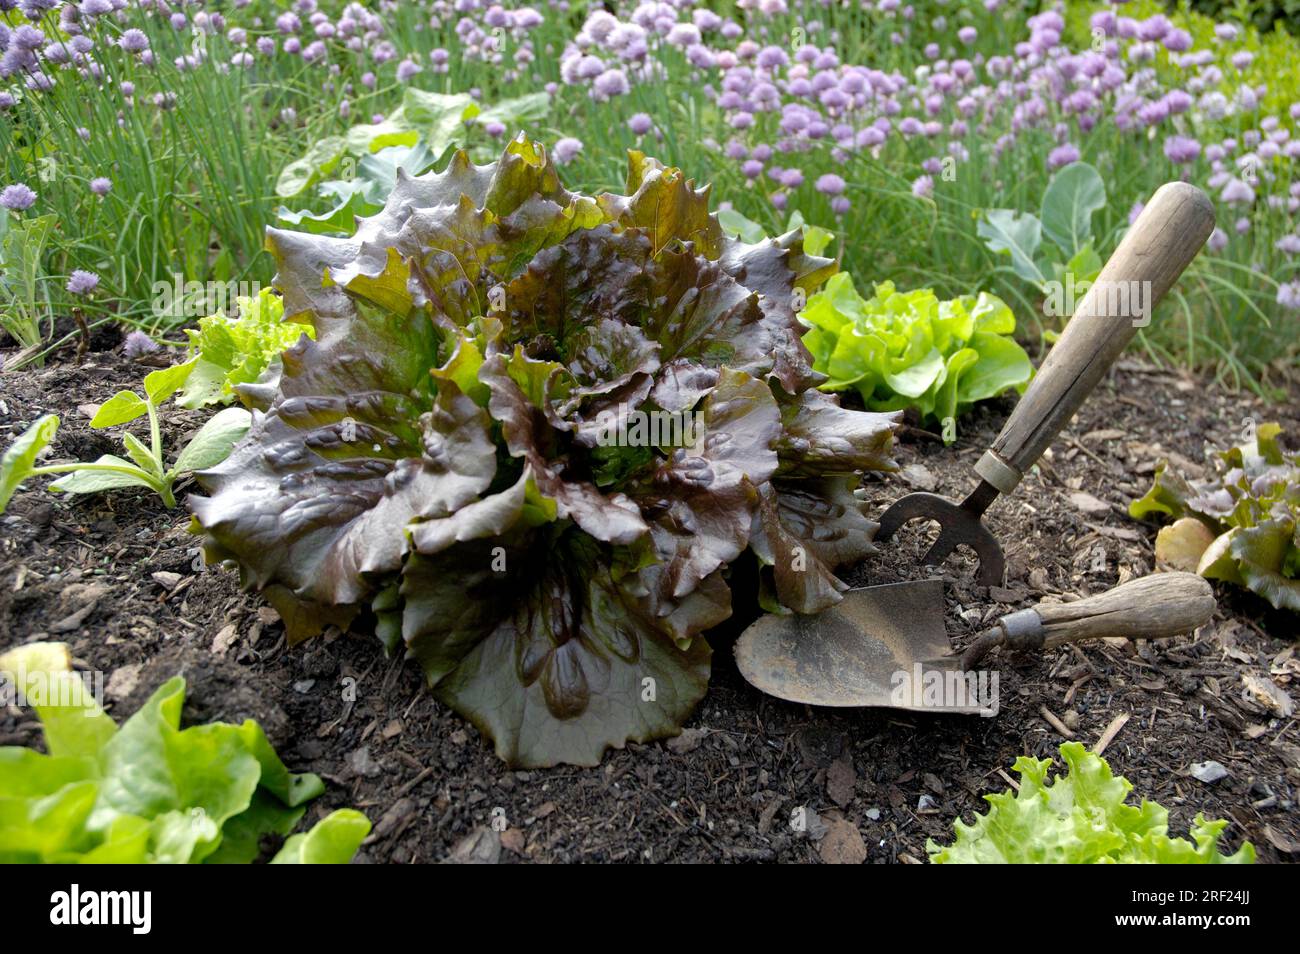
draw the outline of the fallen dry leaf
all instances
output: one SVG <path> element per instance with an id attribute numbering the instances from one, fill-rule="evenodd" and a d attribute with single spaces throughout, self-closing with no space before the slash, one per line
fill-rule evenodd
<path id="1" fill-rule="evenodd" d="M 827 773 L 826 786 L 829 797 L 842 808 L 847 806 L 853 797 L 856 780 L 856 776 L 851 757 L 846 753 L 832 763 Z"/>
<path id="2" fill-rule="evenodd" d="M 855 826 L 844 818 L 828 819 L 827 830 L 818 847 L 818 854 L 824 864 L 861 864 L 867 859 L 867 851 L 861 835 Z"/>
<path id="3" fill-rule="evenodd" d="M 1243 696 L 1250 701 L 1264 708 L 1276 717 L 1289 718 L 1294 711 L 1294 703 L 1289 694 L 1269 679 L 1252 673 L 1242 673 Z"/>
<path id="4" fill-rule="evenodd" d="M 686 728 L 677 736 L 666 741 L 666 747 L 675 754 L 683 755 L 691 752 L 698 748 L 708 733 L 708 729 L 698 728 Z"/>
<path id="5" fill-rule="evenodd" d="M 221 629 L 214 637 L 211 646 L 211 652 L 219 656 L 224 655 L 234 644 L 239 636 L 235 624 L 229 624 Z"/>

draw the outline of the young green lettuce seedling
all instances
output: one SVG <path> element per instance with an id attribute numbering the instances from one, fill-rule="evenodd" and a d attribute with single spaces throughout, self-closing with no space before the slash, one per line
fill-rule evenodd
<path id="1" fill-rule="evenodd" d="M 151 428 L 148 446 L 129 431 L 121 436 L 129 460 L 112 455 L 103 455 L 95 461 L 37 466 L 37 456 L 56 436 L 60 421 L 57 415 L 47 413 L 31 425 L 0 458 L 0 514 L 21 483 L 32 476 L 63 475 L 48 486 L 52 490 L 70 493 L 90 493 L 139 485 L 157 492 L 169 509 L 175 506 L 174 484 L 183 474 L 211 467 L 225 459 L 234 444 L 248 431 L 252 416 L 243 408 L 227 408 L 209 419 L 168 468 L 163 458 L 158 406 L 181 387 L 192 368 L 193 361 L 152 372 L 144 378 L 144 397 L 131 390 L 122 390 L 100 406 L 90 424 L 98 429 L 127 424 L 146 414 Z"/>

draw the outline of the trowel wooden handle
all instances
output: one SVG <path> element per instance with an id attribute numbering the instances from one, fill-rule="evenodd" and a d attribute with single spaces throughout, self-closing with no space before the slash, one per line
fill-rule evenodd
<path id="1" fill-rule="evenodd" d="M 1210 584 L 1198 575 L 1184 571 L 1155 574 L 1125 583 L 1106 592 L 1068 603 L 1043 604 L 1002 617 L 995 628 L 977 638 L 962 656 L 962 667 L 969 670 L 993 647 L 1003 645 L 1024 649 L 1050 648 L 1082 640 L 1111 637 L 1159 639 L 1191 632 L 1211 619 L 1217 605 Z"/>
<path id="2" fill-rule="evenodd" d="M 1073 315 L 991 448 L 975 466 L 979 476 L 1004 494 L 1012 490 L 1077 410 L 1141 326 L 1149 322 L 1151 313 L 1207 240 L 1215 225 L 1214 209 L 1207 196 L 1193 185 L 1173 181 L 1157 190 L 1075 310 Z"/>
<path id="3" fill-rule="evenodd" d="M 1045 635 L 1042 646 L 1049 648 L 1080 640 L 1113 637 L 1159 639 L 1190 632 L 1209 621 L 1217 606 L 1211 586 L 1204 578 L 1186 571 L 1153 574 L 1124 584 L 1105 592 L 1069 603 L 1038 605 L 1034 610 L 1041 620 Z"/>

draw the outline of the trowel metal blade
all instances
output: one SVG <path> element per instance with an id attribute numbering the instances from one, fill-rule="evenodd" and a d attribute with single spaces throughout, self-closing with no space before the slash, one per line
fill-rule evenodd
<path id="1" fill-rule="evenodd" d="M 789 701 L 829 707 L 883 707 L 913 711 L 980 712 L 976 706 L 933 707 L 916 691 L 929 673 L 951 674 L 959 667 L 945 634 L 943 584 L 940 580 L 922 580 L 847 590 L 841 603 L 817 615 L 766 615 L 747 628 L 734 646 L 739 669 L 748 682 L 764 692 Z"/>

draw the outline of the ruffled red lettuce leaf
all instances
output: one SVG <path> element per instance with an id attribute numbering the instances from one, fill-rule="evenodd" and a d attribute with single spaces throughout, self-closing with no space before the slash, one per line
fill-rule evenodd
<path id="1" fill-rule="evenodd" d="M 682 650 L 657 612 L 654 601 L 641 593 L 635 574 L 606 547 L 583 533 L 547 528 L 515 536 L 511 549 L 485 539 L 469 549 L 411 558 L 404 573 L 403 590 L 407 595 L 408 647 L 424 667 L 438 698 L 462 713 L 495 742 L 497 754 L 512 765 L 530 767 L 561 762 L 594 766 L 607 748 L 674 734 L 707 689 L 710 652 L 706 641 L 695 639 Z M 674 607 L 689 618 L 676 620 L 679 629 L 692 636 L 718 620 L 718 610 L 698 600 Z"/>
<path id="2" fill-rule="evenodd" d="M 856 477 L 826 477 L 805 479 L 777 479 L 765 487 L 749 545 L 763 566 L 764 602 L 767 609 L 812 614 L 838 603 L 847 587 L 833 572 L 836 567 L 858 562 L 876 550 L 872 542 L 879 525 L 865 516 L 863 503 L 855 495 Z"/>
<path id="3" fill-rule="evenodd" d="M 376 310 L 362 309 L 352 324 L 353 335 L 330 334 L 322 342 L 305 338 L 285 353 L 280 395 L 266 415 L 257 415 L 248 435 L 221 464 L 196 476 L 210 496 L 191 498 L 192 509 L 206 531 L 211 557 L 238 559 L 247 584 L 260 589 L 274 583 L 303 600 L 325 607 L 355 605 L 370 596 L 372 576 L 398 572 L 406 547 L 405 526 L 414 519 L 450 513 L 471 502 L 490 485 L 497 466 L 488 413 L 448 381 L 434 397 L 428 392 L 429 367 L 436 362 L 435 336 L 426 316 L 415 311 L 400 322 Z"/>
<path id="4" fill-rule="evenodd" d="M 782 403 L 782 432 L 777 445 L 781 475 L 808 476 L 856 473 L 869 470 L 894 471 L 898 466 L 890 456 L 894 429 L 902 418 L 900 413 L 863 412 L 841 408 L 838 397 L 815 390 L 808 390 Z"/>
<path id="5" fill-rule="evenodd" d="M 773 445 L 780 432 L 779 410 L 767 384 L 742 372 L 725 369 L 700 406 L 696 438 L 691 445 L 673 449 L 671 456 L 659 463 L 644 488 L 633 494 L 648 519 L 657 562 L 643 571 L 658 593 L 678 600 L 693 591 L 708 576 L 737 557 L 747 548 L 759 497 L 756 489 L 774 474 L 779 463 Z"/>

